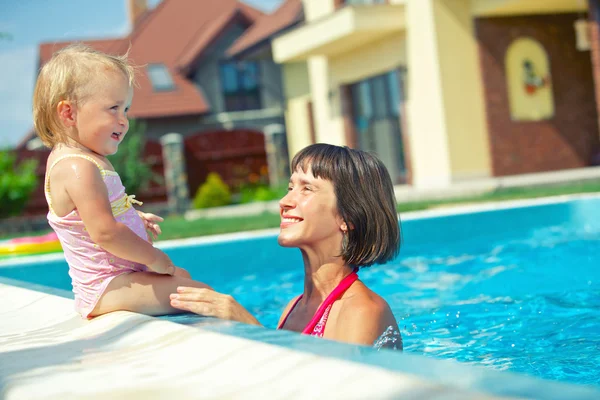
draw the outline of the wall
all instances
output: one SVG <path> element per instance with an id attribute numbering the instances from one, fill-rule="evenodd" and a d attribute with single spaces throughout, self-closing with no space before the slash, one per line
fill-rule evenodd
<path id="1" fill-rule="evenodd" d="M 480 45 L 480 60 L 483 77 L 493 170 L 493 175 L 500 176 L 589 166 L 593 158 L 600 150 L 596 105 L 590 53 L 576 50 L 573 23 L 578 18 L 578 14 L 559 14 L 494 18 L 480 18 L 476 20 L 476 32 Z M 506 51 L 512 41 L 523 36 L 531 37 L 543 45 L 550 61 L 555 108 L 555 116 L 547 120 L 532 122 L 517 122 L 511 120 L 504 63 Z"/>

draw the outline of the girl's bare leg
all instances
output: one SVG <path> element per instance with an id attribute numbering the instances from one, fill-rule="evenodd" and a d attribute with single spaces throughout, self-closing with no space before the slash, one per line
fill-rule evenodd
<path id="1" fill-rule="evenodd" d="M 169 295 L 177 292 L 177 287 L 182 286 L 213 289 L 208 285 L 191 279 L 189 273 L 182 269 L 178 269 L 174 276 L 157 274 L 150 272 L 135 272 L 121 275 L 113 279 L 89 316 L 93 317 L 120 310 L 131 311 L 153 316 L 158 315 L 181 313 L 182 311 L 171 307 Z"/>

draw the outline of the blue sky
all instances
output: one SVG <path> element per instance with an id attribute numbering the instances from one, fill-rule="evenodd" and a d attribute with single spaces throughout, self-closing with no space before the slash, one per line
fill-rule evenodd
<path id="1" fill-rule="evenodd" d="M 54 0 L 0 0 L 0 32 L 10 33 L 11 39 L 0 38 L 0 148 L 14 146 L 32 126 L 31 113 L 31 102 L 36 73 L 38 44 L 42 42 L 96 38 L 106 38 L 124 36 L 130 31 L 125 0 L 78 1 Z M 273 11 L 283 0 L 244 0 L 249 4 L 268 12 Z M 149 6 L 154 7 L 161 0 L 148 0 Z"/>

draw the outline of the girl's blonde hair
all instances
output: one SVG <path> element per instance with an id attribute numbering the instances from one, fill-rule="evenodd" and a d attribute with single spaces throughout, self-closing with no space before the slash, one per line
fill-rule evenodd
<path id="1" fill-rule="evenodd" d="M 112 71 L 121 71 L 128 80 L 130 86 L 134 86 L 135 74 L 134 67 L 128 62 L 128 52 L 123 56 L 110 55 L 96 50 L 85 44 L 77 43 L 68 46 L 56 52 L 40 71 L 34 91 L 33 102 L 33 120 L 36 133 L 47 147 L 52 147 L 59 143 L 64 143 L 67 139 L 62 126 L 58 117 L 57 107 L 60 102 L 67 100 L 81 105 L 93 90 L 103 72 Z"/>

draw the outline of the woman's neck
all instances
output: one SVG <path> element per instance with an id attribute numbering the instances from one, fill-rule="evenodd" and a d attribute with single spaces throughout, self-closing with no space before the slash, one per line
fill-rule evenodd
<path id="1" fill-rule="evenodd" d="M 302 251 L 305 269 L 304 290 L 302 301 L 306 304 L 312 303 L 319 304 L 338 286 L 341 281 L 353 271 L 353 268 L 346 264 L 341 257 L 332 257 L 328 260 L 312 256 L 305 251 Z"/>

